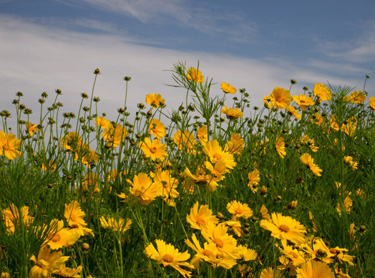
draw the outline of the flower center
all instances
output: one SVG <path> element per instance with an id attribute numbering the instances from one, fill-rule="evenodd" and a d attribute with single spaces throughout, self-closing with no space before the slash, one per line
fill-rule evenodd
<path id="1" fill-rule="evenodd" d="M 163 256 L 162 260 L 167 263 L 172 263 L 174 260 L 173 256 L 172 256 L 168 254 L 167 254 Z"/>
<path id="2" fill-rule="evenodd" d="M 155 147 L 151 147 L 150 149 L 151 153 L 155 153 L 157 150 L 157 148 Z"/>
<path id="3" fill-rule="evenodd" d="M 289 232 L 290 228 L 286 225 L 285 224 L 281 224 L 278 228 L 281 232 Z"/>
<path id="4" fill-rule="evenodd" d="M 244 211 L 240 208 L 236 208 L 235 211 L 236 214 L 242 214 L 243 212 Z"/>
<path id="5" fill-rule="evenodd" d="M 196 221 L 196 223 L 200 226 L 205 226 L 205 224 L 206 224 L 204 219 L 202 218 L 198 218 Z"/>
<path id="6" fill-rule="evenodd" d="M 224 244 L 224 243 L 221 239 L 217 238 L 213 240 L 215 241 L 214 242 L 218 248 L 223 248 Z"/>

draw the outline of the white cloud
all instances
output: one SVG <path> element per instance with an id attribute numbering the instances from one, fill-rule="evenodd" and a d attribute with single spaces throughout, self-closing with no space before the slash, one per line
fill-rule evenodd
<path id="1" fill-rule="evenodd" d="M 307 67 L 292 64 L 291 62 L 262 59 L 252 59 L 221 54 L 176 51 L 130 43 L 131 39 L 114 34 L 109 35 L 87 34 L 43 26 L 8 16 L 0 16 L 0 59 L 2 63 L 0 70 L 0 88 L 2 99 L 0 110 L 7 109 L 12 111 L 11 102 L 16 91 L 23 91 L 25 96 L 21 101 L 36 112 L 39 106 L 37 100 L 43 91 L 49 92 L 49 102 L 54 96 L 54 89 L 61 88 L 63 93 L 60 101 L 64 104 L 62 111 L 72 111 L 76 113 L 79 105 L 81 91 L 90 94 L 94 76 L 91 72 L 98 66 L 102 73 L 98 78 L 94 96 L 100 96 L 99 112 L 105 112 L 113 118 L 117 115 L 116 108 L 123 107 L 126 83 L 121 79 L 126 75 L 133 77 L 129 84 L 128 106 L 134 114 L 136 104 L 143 101 L 147 93 L 161 93 L 166 100 L 168 111 L 184 101 L 185 91 L 163 85 L 173 83 L 170 72 L 164 71 L 172 68 L 174 63 L 185 60 L 189 66 L 194 66 L 200 61 L 200 68 L 206 77 L 213 77 L 216 83 L 227 82 L 239 88 L 246 88 L 251 96 L 252 105 L 261 105 L 262 97 L 270 93 L 275 86 L 289 88 L 289 79 L 296 78 L 298 83 L 294 93 L 302 92 L 301 87 L 312 83 L 330 81 L 330 83 L 353 86 L 361 85 L 363 81 L 343 79 L 317 72 Z M 214 93 L 221 94 L 220 88 L 218 84 L 213 88 Z"/>

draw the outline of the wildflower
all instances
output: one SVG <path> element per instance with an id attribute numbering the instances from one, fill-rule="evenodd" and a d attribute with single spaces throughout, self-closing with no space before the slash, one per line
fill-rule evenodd
<path id="1" fill-rule="evenodd" d="M 103 129 L 107 129 L 111 127 L 111 122 L 107 119 L 101 116 L 102 117 L 97 117 L 95 120 L 95 124 L 101 128 Z"/>
<path id="2" fill-rule="evenodd" d="M 341 207 L 343 207 L 347 213 L 349 213 L 353 204 L 353 202 L 350 196 L 349 195 L 351 194 L 349 193 L 345 198 L 342 205 L 341 204 L 339 201 L 337 204 L 337 211 L 341 217 Z"/>
<path id="3" fill-rule="evenodd" d="M 66 265 L 61 265 L 59 269 L 53 271 L 53 274 L 56 274 L 62 277 L 66 277 L 81 278 L 81 275 L 78 273 L 81 273 L 83 268 L 82 266 L 78 266 L 77 268 L 71 268 L 64 266 Z"/>
<path id="4" fill-rule="evenodd" d="M 234 119 L 243 117 L 243 113 L 240 109 L 236 108 L 228 108 L 228 105 L 221 110 L 221 113 L 224 113 L 227 117 L 229 119 Z"/>
<path id="5" fill-rule="evenodd" d="M 51 221 L 51 230 L 49 231 L 49 235 L 47 241 L 47 243 L 50 248 L 50 249 L 55 250 L 59 249 L 63 247 L 68 247 L 73 245 L 76 243 L 80 236 L 74 229 L 64 228 L 64 221 L 55 219 Z"/>
<path id="6" fill-rule="evenodd" d="M 203 83 L 204 79 L 204 77 L 201 72 L 201 71 L 196 69 L 196 68 L 191 67 L 187 72 L 187 79 L 196 83 Z"/>
<path id="7" fill-rule="evenodd" d="M 232 220 L 227 221 L 223 222 L 227 227 L 231 228 L 236 235 L 238 237 L 242 237 L 242 235 L 241 222 L 234 217 L 232 215 Z"/>
<path id="8" fill-rule="evenodd" d="M 114 148 L 118 147 L 125 138 L 127 134 L 127 130 L 121 125 L 119 124 L 117 124 L 113 126 L 112 125 L 108 128 L 103 130 L 102 135 L 103 139 L 113 148 Z"/>
<path id="9" fill-rule="evenodd" d="M 257 258 L 257 254 L 253 249 L 249 249 L 245 246 L 240 245 L 237 247 L 238 251 L 239 257 L 245 261 L 249 261 L 254 260 Z"/>
<path id="10" fill-rule="evenodd" d="M 199 205 L 198 200 L 191 209 L 189 214 L 186 219 L 193 229 L 199 229 L 197 230 L 206 229 L 208 224 L 209 223 L 213 222 L 211 223 L 218 224 L 218 220 L 216 216 L 212 215 L 212 211 L 209 209 L 208 205 L 204 205 L 199 207 Z"/>
<path id="11" fill-rule="evenodd" d="M 284 89 L 280 87 L 275 87 L 270 96 L 270 100 L 272 104 L 272 107 L 278 107 L 276 108 L 281 109 L 285 108 L 290 105 L 292 99 L 291 95 L 289 91 Z"/>
<path id="12" fill-rule="evenodd" d="M 207 126 L 203 125 L 204 126 L 199 127 L 197 133 L 198 133 L 197 136 L 200 142 L 202 143 L 206 143 L 208 141 L 208 137 Z"/>
<path id="13" fill-rule="evenodd" d="M 73 152 L 78 152 L 82 144 L 82 139 L 80 135 L 78 133 L 74 132 L 69 132 L 68 134 L 63 137 L 61 141 L 61 145 L 64 149 L 69 150 Z"/>
<path id="14" fill-rule="evenodd" d="M 30 122 L 26 122 L 26 128 L 29 135 L 31 137 L 33 136 L 33 132 L 35 131 L 39 131 L 41 130 L 37 128 L 37 124 L 33 124 Z"/>
<path id="15" fill-rule="evenodd" d="M 293 101 L 297 103 L 303 111 L 305 111 L 307 106 L 311 106 L 314 105 L 314 102 L 312 97 L 311 96 L 307 96 L 303 94 L 297 96 L 293 96 Z"/>
<path id="16" fill-rule="evenodd" d="M 326 100 L 330 101 L 332 98 L 331 90 L 326 86 L 320 83 L 318 83 L 314 85 L 313 90 L 314 95 L 318 98 L 319 101 L 326 101 Z"/>
<path id="17" fill-rule="evenodd" d="M 306 133 L 301 139 L 301 141 L 300 139 L 301 144 L 305 144 L 308 145 L 313 152 L 317 152 L 319 148 L 316 145 L 315 147 L 315 143 L 313 139 L 310 139 L 308 135 Z"/>
<path id="18" fill-rule="evenodd" d="M 369 105 L 374 111 L 375 109 L 375 97 L 370 97 L 369 100 Z"/>
<path id="19" fill-rule="evenodd" d="M 289 114 L 293 116 L 297 119 L 301 119 L 301 115 L 298 112 L 294 106 L 289 105 L 289 107 L 288 105 L 285 109 L 287 110 Z"/>
<path id="20" fill-rule="evenodd" d="M 194 154 L 196 153 L 195 146 L 197 142 L 196 143 L 194 135 L 191 131 L 187 130 L 185 130 L 183 131 L 179 130 L 175 132 L 173 140 L 174 140 L 174 142 L 180 150 L 187 151 L 185 152 Z"/>
<path id="21" fill-rule="evenodd" d="M 225 94 L 226 93 L 235 94 L 237 90 L 236 89 L 236 88 L 232 86 L 228 83 L 222 82 L 221 84 L 221 88 Z"/>
<path id="22" fill-rule="evenodd" d="M 13 133 L 5 134 L 4 131 L 0 131 L 0 154 L 1 156 L 5 155 L 7 159 L 12 160 L 21 156 L 22 152 L 16 149 L 20 148 L 21 144 L 21 140 L 17 139 L 15 135 Z"/>
<path id="23" fill-rule="evenodd" d="M 231 140 L 227 142 L 224 149 L 229 152 L 233 154 L 241 154 L 241 153 L 244 148 L 245 144 L 245 140 L 242 138 L 241 138 L 240 134 L 236 133 L 233 133 L 231 136 Z"/>
<path id="24" fill-rule="evenodd" d="M 150 134 L 151 134 L 157 138 L 161 139 L 162 138 L 166 135 L 166 129 L 163 123 L 157 119 L 152 119 L 149 125 L 149 130 Z"/>
<path id="25" fill-rule="evenodd" d="M 350 96 L 346 96 L 344 97 L 344 101 L 357 104 L 363 104 L 366 98 L 366 95 L 361 91 L 355 91 L 351 93 Z"/>
<path id="26" fill-rule="evenodd" d="M 151 203 L 157 196 L 160 196 L 160 190 L 159 186 L 150 179 L 147 174 L 141 173 L 137 174 L 139 175 L 134 176 L 133 181 L 133 182 L 128 179 L 126 181 L 132 185 L 130 189 L 129 190 L 132 195 L 138 198 L 139 203 L 143 205 L 147 205 Z"/>
<path id="27" fill-rule="evenodd" d="M 295 243 L 299 244 L 304 242 L 304 233 L 306 233 L 306 228 L 298 221 L 289 216 L 284 216 L 280 213 L 272 213 L 270 220 L 260 220 L 260 226 L 265 229 L 271 231 L 271 236 L 282 240 L 285 239 Z"/>
<path id="28" fill-rule="evenodd" d="M 312 115 L 311 118 L 311 122 L 320 126 L 323 122 L 324 120 L 322 116 L 320 115 L 322 114 L 316 113 Z"/>
<path id="29" fill-rule="evenodd" d="M 64 216 L 67 221 L 69 227 L 70 227 L 79 233 L 80 237 L 81 236 L 89 234 L 93 235 L 93 233 L 91 229 L 87 228 L 87 225 L 84 219 L 85 215 L 86 215 L 84 211 L 83 212 L 78 201 L 73 200 L 70 204 L 65 204 L 65 207 Z"/>
<path id="30" fill-rule="evenodd" d="M 50 277 L 52 273 L 60 268 L 69 258 L 69 256 L 63 256 L 61 251 L 51 252 L 51 249 L 47 245 L 43 245 L 39 251 L 37 259 L 33 254 L 30 260 L 36 264 L 30 269 L 29 274 L 29 278 L 33 278 Z"/>
<path id="31" fill-rule="evenodd" d="M 260 275 L 260 278 L 283 278 L 286 276 L 283 276 L 281 272 L 277 269 L 274 270 L 272 267 L 268 267 L 268 268 L 263 269 Z"/>
<path id="32" fill-rule="evenodd" d="M 294 246 L 287 245 L 287 241 L 285 240 L 281 240 L 281 242 L 282 246 L 278 248 L 284 255 L 285 257 L 291 261 L 294 266 L 297 266 L 304 263 L 305 262 L 304 253 L 296 248 L 292 247 Z"/>
<path id="33" fill-rule="evenodd" d="M 224 179 L 224 175 L 229 172 L 224 161 L 222 160 L 218 160 L 214 165 L 214 167 L 209 161 L 205 161 L 204 164 L 205 165 L 207 170 L 218 180 L 222 180 Z"/>
<path id="34" fill-rule="evenodd" d="M 131 219 L 127 219 L 119 218 L 117 219 L 112 217 L 106 216 L 107 217 L 103 216 L 100 219 L 100 223 L 103 228 L 106 229 L 111 229 L 116 232 L 124 233 L 128 230 L 129 230 L 132 223 L 132 221 Z"/>
<path id="35" fill-rule="evenodd" d="M 248 185 L 250 188 L 254 193 L 258 190 L 257 186 L 259 185 L 260 179 L 260 174 L 258 169 L 254 169 L 253 171 L 248 174 Z"/>
<path id="36" fill-rule="evenodd" d="M 55 162 L 53 162 L 55 161 L 51 159 L 50 161 L 49 159 L 48 165 L 46 165 L 43 163 L 42 162 L 41 170 L 44 172 L 49 171 L 53 171 L 51 172 L 55 171 L 57 166 Z"/>
<path id="37" fill-rule="evenodd" d="M 321 174 L 320 174 L 322 171 L 319 167 L 318 165 L 314 164 L 314 160 L 309 153 L 304 153 L 300 158 L 301 162 L 307 166 L 316 176 L 321 176 Z"/>
<path id="38" fill-rule="evenodd" d="M 296 270 L 297 274 L 297 278 L 312 278 L 316 277 L 333 278 L 335 277 L 333 273 L 328 265 L 322 262 L 311 260 L 306 263 Z"/>
<path id="39" fill-rule="evenodd" d="M 357 123 L 357 120 L 354 116 L 350 118 L 346 121 L 347 122 L 346 124 L 344 123 L 342 126 L 341 130 L 347 134 L 349 136 L 353 136 L 355 132 Z"/>
<path id="40" fill-rule="evenodd" d="M 228 227 L 223 223 L 221 223 L 217 225 L 212 222 L 209 222 L 206 229 L 200 231 L 205 239 L 209 242 L 211 242 L 215 244 L 219 251 L 223 253 L 227 256 L 234 258 L 232 259 L 236 259 L 238 258 L 237 241 L 230 235 L 228 235 L 227 230 L 228 232 Z"/>
<path id="41" fill-rule="evenodd" d="M 223 255 L 216 246 L 213 242 L 205 242 L 203 248 L 201 246 L 195 234 L 192 235 L 192 242 L 188 239 L 185 240 L 185 244 L 186 244 L 195 251 L 198 252 L 194 256 L 191 262 L 197 269 L 201 260 L 202 260 L 210 264 L 214 268 L 218 267 L 222 267 L 226 269 L 230 269 L 236 264 L 236 260 L 228 256 Z"/>
<path id="42" fill-rule="evenodd" d="M 165 101 L 160 94 L 147 94 L 145 99 L 146 103 L 150 105 L 152 109 L 153 108 L 156 108 L 161 107 L 165 105 Z"/>
<path id="43" fill-rule="evenodd" d="M 344 156 L 344 162 L 349 165 L 352 169 L 352 170 L 356 170 L 358 167 L 358 162 L 354 161 L 353 158 L 354 157 L 348 156 Z"/>
<path id="44" fill-rule="evenodd" d="M 262 218 L 263 219 L 270 220 L 271 218 L 268 212 L 268 210 L 264 204 L 263 204 L 260 210 L 260 214 Z"/>
<path id="45" fill-rule="evenodd" d="M 101 191 L 100 190 L 99 188 L 100 180 L 99 176 L 95 173 L 90 171 L 84 177 L 82 181 L 82 192 L 86 191 L 89 187 L 93 187 L 95 192 L 96 189 L 97 190 Z"/>
<path id="46" fill-rule="evenodd" d="M 221 147 L 216 139 L 214 139 L 203 145 L 204 149 L 203 150 L 205 154 L 209 156 L 211 163 L 215 163 L 220 160 L 223 160 L 227 168 L 232 169 L 235 167 L 236 163 L 234 160 L 233 154 L 223 151 Z"/>
<path id="47" fill-rule="evenodd" d="M 159 170 L 155 173 L 150 173 L 151 177 L 153 178 L 155 183 L 159 185 L 160 189 L 160 196 L 163 197 L 164 201 L 168 203 L 169 205 L 173 206 L 175 205 L 173 199 L 178 197 L 179 193 L 176 189 L 178 185 L 178 181 L 176 178 L 172 177 L 170 171 L 166 170 Z"/>
<path id="48" fill-rule="evenodd" d="M 19 225 L 20 223 L 21 217 L 18 208 L 13 204 L 10 205 L 10 206 L 2 211 L 2 215 L 6 226 L 7 232 L 12 233 L 16 232 L 15 231 L 15 227 Z M 22 220 L 23 224 L 27 227 L 33 222 L 33 217 L 29 216 L 29 207 L 24 205 L 21 209 Z"/>
<path id="49" fill-rule="evenodd" d="M 286 154 L 285 147 L 285 143 L 283 137 L 278 137 L 276 140 L 275 147 L 277 152 L 281 158 L 284 158 Z"/>
<path id="50" fill-rule="evenodd" d="M 180 253 L 174 246 L 170 244 L 166 244 L 163 240 L 158 239 L 154 241 L 156 242 L 156 249 L 152 243 L 151 243 L 146 247 L 144 251 L 147 256 L 152 259 L 157 261 L 157 262 L 165 267 L 171 266 L 178 271 L 182 275 L 185 277 L 191 277 L 191 271 L 186 270 L 181 267 L 182 266 L 192 269 L 194 269 L 194 266 L 185 261 L 190 258 L 190 254 L 186 251 L 184 253 Z"/>
<path id="51" fill-rule="evenodd" d="M 247 204 L 243 204 L 239 202 L 234 200 L 234 201 L 228 203 L 226 207 L 229 213 L 230 213 L 237 219 L 241 217 L 242 217 L 245 219 L 247 219 L 253 215 L 253 211 L 251 210 Z"/>
<path id="52" fill-rule="evenodd" d="M 142 151 L 147 158 L 151 158 L 153 160 L 160 159 L 161 161 L 165 160 L 165 159 L 168 155 L 166 151 L 167 145 L 165 144 L 161 144 L 159 139 L 155 139 L 151 142 L 149 138 L 145 138 L 144 141 L 139 143 L 139 146 Z"/>

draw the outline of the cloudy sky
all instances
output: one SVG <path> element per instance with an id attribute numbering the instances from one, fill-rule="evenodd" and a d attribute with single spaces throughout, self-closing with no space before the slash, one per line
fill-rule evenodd
<path id="1" fill-rule="evenodd" d="M 269 94 L 275 86 L 289 88 L 291 78 L 296 79 L 297 83 L 291 94 L 301 94 L 304 86 L 311 88 L 316 83 L 347 86 L 362 90 L 365 75 L 371 75 L 366 88 L 370 95 L 374 95 L 375 61 L 375 0 L 258 1 L 184 0 L 0 0 L 0 79 L 1 109 L 13 110 L 11 103 L 17 91 L 24 92 L 23 102 L 29 107 L 36 109 L 38 105 L 37 100 L 44 91 L 53 96 L 55 89 L 60 88 L 63 94 L 60 100 L 64 103 L 63 111 L 77 111 L 81 92 L 90 93 L 94 77 L 92 71 L 99 67 L 102 73 L 98 78 L 95 95 L 100 97 L 100 111 L 110 114 L 123 104 L 125 88 L 124 76 L 131 76 L 128 105 L 135 108 L 136 103 L 143 102 L 147 93 L 161 93 L 169 107 L 179 105 L 184 99 L 184 91 L 166 86 L 173 83 L 169 70 L 178 62 L 185 62 L 189 66 L 196 66 L 198 62 L 205 77 L 212 77 L 217 84 L 213 91 L 220 95 L 220 82 L 227 82 L 238 88 L 246 88 L 250 94 L 253 104 L 259 104 L 262 97 Z"/>

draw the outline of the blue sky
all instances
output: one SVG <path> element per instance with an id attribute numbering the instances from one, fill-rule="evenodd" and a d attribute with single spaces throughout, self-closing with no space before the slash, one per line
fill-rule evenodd
<path id="1" fill-rule="evenodd" d="M 52 95 L 56 88 L 62 88 L 64 109 L 77 110 L 80 92 L 90 92 L 93 78 L 92 71 L 99 66 L 102 72 L 98 81 L 95 94 L 102 99 L 100 106 L 104 112 L 110 113 L 124 96 L 124 83 L 121 79 L 126 75 L 133 76 L 130 85 L 129 106 L 145 100 L 144 96 L 149 93 L 161 93 L 171 107 L 183 102 L 183 92 L 164 86 L 173 82 L 168 71 L 176 62 L 183 61 L 194 67 L 198 61 L 205 76 L 213 77 L 216 82 L 228 82 L 238 88 L 245 88 L 251 93 L 253 104 L 260 104 L 262 97 L 270 93 L 275 86 L 289 88 L 289 79 L 294 78 L 298 82 L 291 94 L 301 94 L 303 85 L 311 88 L 315 82 L 336 85 L 346 85 L 362 90 L 365 74 L 370 75 L 367 91 L 374 96 L 375 44 L 375 2 L 371 0 L 351 1 L 347 0 L 303 1 L 245 1 L 117 0 L 0 0 L 0 85 L 3 100 L 1 110 L 6 109 L 17 91 L 24 91 L 26 106 L 37 107 L 37 99 L 44 90 Z M 218 84 L 216 92 L 221 93 Z"/>

